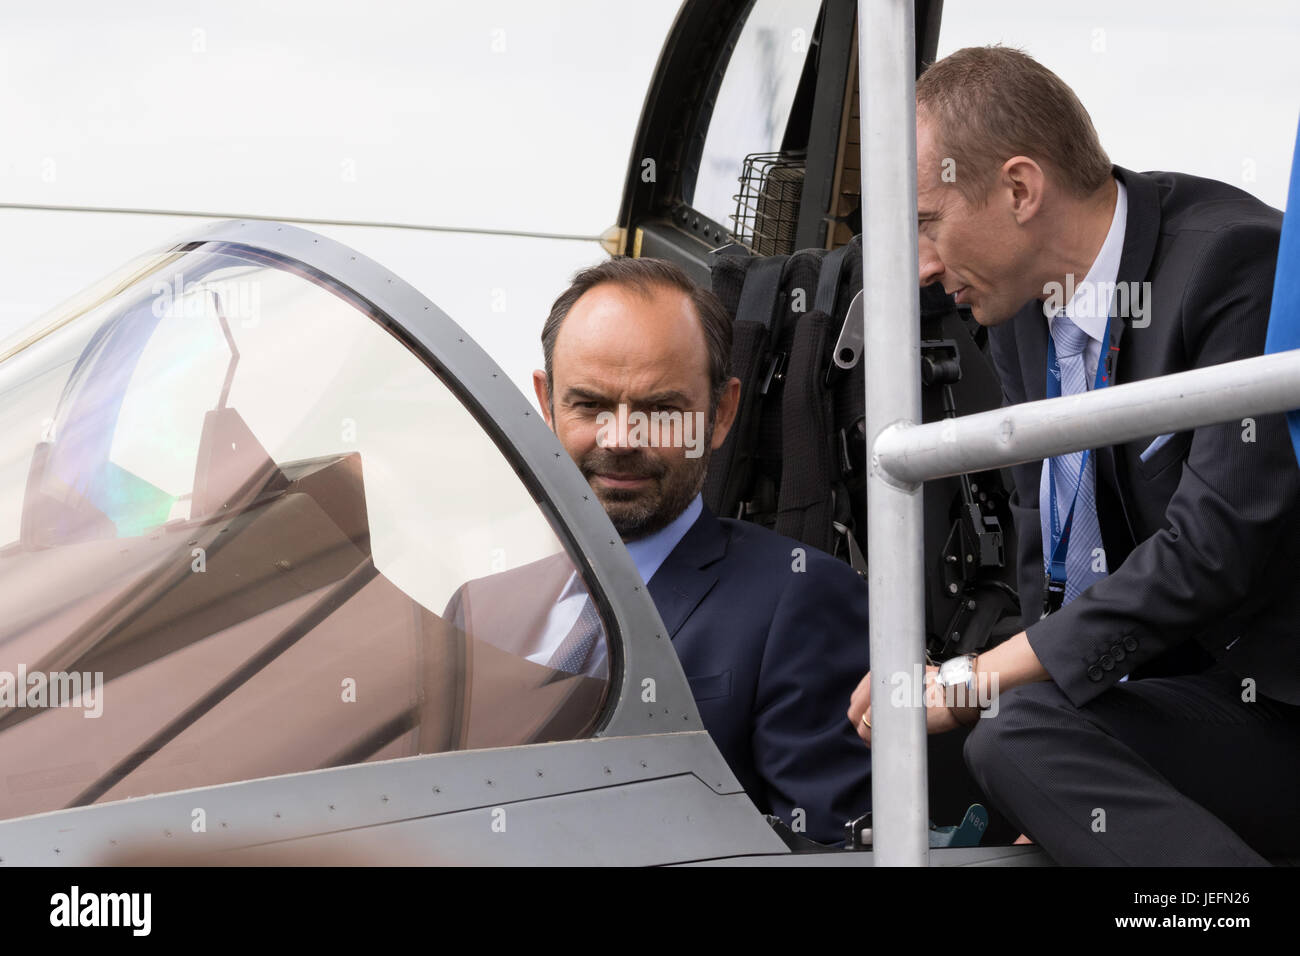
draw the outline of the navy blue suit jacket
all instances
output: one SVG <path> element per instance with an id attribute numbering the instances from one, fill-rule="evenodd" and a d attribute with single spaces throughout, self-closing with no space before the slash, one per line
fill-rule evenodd
<path id="1" fill-rule="evenodd" d="M 761 811 L 797 824 L 801 809 L 806 836 L 825 843 L 843 840 L 843 823 L 870 809 L 870 753 L 845 715 L 853 689 L 869 669 L 867 584 L 847 565 L 825 553 L 751 523 L 717 518 L 706 508 L 649 581 L 649 591 L 670 634 L 704 724 L 747 793 Z"/>

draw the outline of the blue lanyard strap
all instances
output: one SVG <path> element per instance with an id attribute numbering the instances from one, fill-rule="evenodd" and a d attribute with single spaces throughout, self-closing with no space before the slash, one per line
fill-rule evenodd
<path id="1" fill-rule="evenodd" d="M 1063 527 L 1059 515 L 1052 459 L 1045 462 L 1048 472 L 1049 486 L 1051 547 L 1048 574 L 1049 584 L 1057 585 L 1063 591 L 1066 579 L 1066 559 L 1070 530 L 1080 487 L 1091 450 L 1085 450 L 1082 455 L 1079 472 L 1076 478 L 1073 497 Z M 1046 398 L 1055 398 L 1061 396 L 1061 375 L 1054 342 L 1049 333 L 1048 344 L 1048 368 L 1046 386 Z M 1099 390 L 1109 385 L 1108 354 L 1099 355 L 1093 391 Z M 1109 316 L 1102 341 L 1105 348 L 1110 349 L 1111 320 Z"/>

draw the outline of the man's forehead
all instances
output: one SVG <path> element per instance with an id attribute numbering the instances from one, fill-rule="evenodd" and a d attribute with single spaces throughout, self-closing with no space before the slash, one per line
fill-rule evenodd
<path id="1" fill-rule="evenodd" d="M 558 368 L 557 393 L 563 400 L 618 400 L 632 403 L 689 404 L 701 398 L 707 379 L 702 371 L 695 374 L 677 364 L 655 364 L 604 362 L 597 356 L 574 355 L 575 360 Z"/>
<path id="2" fill-rule="evenodd" d="M 588 290 L 574 303 L 561 327 L 561 334 L 573 325 L 586 326 L 609 323 L 618 331 L 628 335 L 643 327 L 653 332 L 657 327 L 672 326 L 669 330 L 679 337 L 687 331 L 699 332 L 699 323 L 688 295 L 679 289 L 657 285 L 650 285 L 643 288 L 605 281 Z"/>
<path id="3" fill-rule="evenodd" d="M 562 400 L 579 401 L 623 401 L 633 404 L 651 404 L 690 405 L 700 397 L 684 387 L 675 379 L 634 378 L 622 379 L 615 375 L 603 375 L 597 370 L 586 370 L 561 386 L 560 396 Z"/>
<path id="4" fill-rule="evenodd" d="M 635 387 L 638 393 L 690 389 L 694 377 L 708 378 L 707 344 L 689 296 L 675 289 L 654 290 L 649 296 L 613 284 L 594 288 L 579 298 L 560 327 L 555 350 L 555 364 L 594 384 L 622 388 Z"/>
<path id="5" fill-rule="evenodd" d="M 930 193 L 934 193 L 941 180 L 942 159 L 938 154 L 937 143 L 931 132 L 931 124 L 918 112 L 917 126 L 918 197 Z"/>

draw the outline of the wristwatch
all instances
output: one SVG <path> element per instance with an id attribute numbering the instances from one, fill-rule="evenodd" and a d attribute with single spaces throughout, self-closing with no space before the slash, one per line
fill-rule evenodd
<path id="1" fill-rule="evenodd" d="M 935 679 L 937 684 L 946 689 L 960 685 L 965 687 L 965 695 L 961 705 L 966 706 L 978 706 L 976 691 L 976 666 L 977 654 L 966 654 L 946 660 L 940 665 Z"/>

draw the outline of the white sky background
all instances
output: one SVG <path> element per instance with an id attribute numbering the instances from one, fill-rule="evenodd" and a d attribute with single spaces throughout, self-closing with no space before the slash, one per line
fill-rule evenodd
<path id="1" fill-rule="evenodd" d="M 221 213 L 368 219 L 596 236 L 616 219 L 631 143 L 651 73 L 678 0 L 514 2 L 291 2 L 123 0 L 110 6 L 85 1 L 0 8 L 0 201 L 207 210 Z M 1175 169 L 1223 179 L 1283 206 L 1300 95 L 1300 4 L 1285 0 L 1047 3 L 1028 0 L 946 0 L 940 51 L 995 41 L 1024 47 L 1071 84 L 1089 109 L 1113 162 L 1134 169 Z M 320 226 L 405 277 L 470 330 L 522 389 L 540 358 L 537 338 L 546 309 L 574 270 L 604 256 L 596 243 Z M 176 218 L 0 211 L 0 339 L 130 257 L 201 223 Z"/>
<path id="2" fill-rule="evenodd" d="M 74 3 L 0 12 L 0 200 L 387 221 L 596 236 L 615 222 L 632 139 L 650 77 L 678 0 L 652 0 L 617 6 L 604 0 L 481 2 L 320 1 Z M 466 326 L 522 387 L 538 361 L 541 319 L 572 272 L 605 256 L 597 243 L 371 229 L 314 227 L 365 252 L 411 282 Z M 0 211 L 0 338 L 129 258 L 202 223 L 173 218 Z"/>
<path id="3" fill-rule="evenodd" d="M 1300 106 L 1300 4 L 1294 0 L 1104 0 L 1033 2 L 1029 0 L 945 0 L 939 56 L 964 46 L 999 42 L 1024 49 L 1068 82 L 1088 110 L 1113 163 L 1134 170 L 1171 170 L 1207 176 L 1241 187 L 1280 209 L 1284 207 Z"/>

